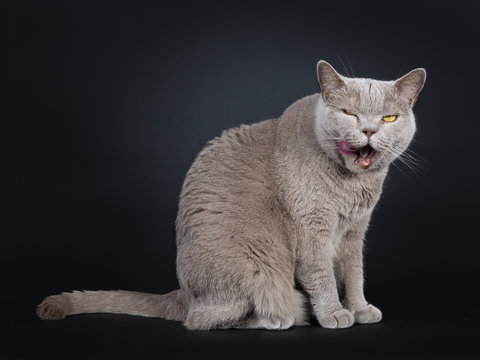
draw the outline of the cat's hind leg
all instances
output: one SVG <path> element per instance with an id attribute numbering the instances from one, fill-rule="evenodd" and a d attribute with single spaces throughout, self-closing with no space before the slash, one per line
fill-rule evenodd
<path id="1" fill-rule="evenodd" d="M 306 300 L 304 295 L 287 282 L 278 281 L 270 284 L 265 284 L 254 292 L 253 297 L 255 306 L 253 314 L 236 327 L 240 328 L 263 329 L 272 330 L 285 330 L 294 325 L 299 326 L 308 325 L 306 310 Z M 284 286 L 281 286 L 282 282 Z"/>
<path id="2" fill-rule="evenodd" d="M 264 314 L 260 315 L 254 310 L 252 304 L 246 300 L 234 300 L 229 302 L 198 299 L 191 303 L 184 325 L 191 330 L 206 330 L 236 328 L 243 329 L 285 330 L 294 325 L 298 326 L 307 325 L 303 296 L 298 291 L 294 290 L 295 306 L 291 308 L 288 315 L 278 315 L 272 314 L 268 315 Z"/>
<path id="3" fill-rule="evenodd" d="M 252 307 L 247 300 L 241 300 L 237 299 L 230 301 L 225 301 L 197 298 L 190 305 L 189 310 L 184 325 L 191 330 L 203 330 L 224 329 L 236 327 L 251 312 Z"/>

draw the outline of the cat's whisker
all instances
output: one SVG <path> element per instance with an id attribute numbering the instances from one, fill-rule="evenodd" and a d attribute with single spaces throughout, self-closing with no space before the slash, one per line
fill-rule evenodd
<path id="1" fill-rule="evenodd" d="M 415 138 L 411 138 L 413 139 L 410 141 L 420 144 L 424 144 L 424 142 L 419 140 Z"/>
<path id="2" fill-rule="evenodd" d="M 411 157 L 410 158 L 408 157 L 402 152 L 394 146 L 390 147 L 392 148 L 385 148 L 384 150 L 388 153 L 395 159 L 397 159 L 413 172 L 415 174 L 418 176 L 425 176 L 425 174 L 421 166 L 417 163 L 415 158 Z M 395 164 L 395 161 L 391 163 Z"/>
<path id="3" fill-rule="evenodd" d="M 345 57 L 347 61 L 351 71 L 352 75 L 352 77 L 355 77 L 354 71 L 350 61 L 349 60 L 346 54 Z"/>
<path id="4" fill-rule="evenodd" d="M 416 154 L 411 151 L 413 153 L 409 153 L 409 149 L 407 149 L 398 155 L 401 157 L 405 160 L 411 165 L 415 167 L 419 171 L 423 172 L 423 167 L 427 166 L 427 162 L 424 160 L 420 158 Z"/>
<path id="5" fill-rule="evenodd" d="M 424 176 L 425 174 L 417 167 L 413 165 L 407 161 L 405 161 L 405 159 L 401 157 L 399 157 L 398 160 L 404 164 L 414 173 L 418 176 Z"/>
<path id="6" fill-rule="evenodd" d="M 408 178 L 410 178 L 408 174 L 402 170 L 400 166 L 399 166 L 394 162 L 392 162 L 392 166 L 393 165 L 403 174 Z"/>
<path id="7" fill-rule="evenodd" d="M 414 160 L 420 164 L 424 165 L 422 166 L 427 166 L 428 164 L 428 163 L 425 159 L 420 157 L 419 155 L 415 153 L 411 153 L 407 151 L 404 152 L 405 156 L 406 156 Z"/>
<path id="8" fill-rule="evenodd" d="M 349 73 L 346 67 L 344 62 L 343 61 L 340 56 L 337 56 L 341 63 L 345 71 L 348 76 L 348 77 L 352 77 Z"/>

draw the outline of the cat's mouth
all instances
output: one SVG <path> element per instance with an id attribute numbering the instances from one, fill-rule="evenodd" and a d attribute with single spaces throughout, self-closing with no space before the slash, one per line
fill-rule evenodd
<path id="1" fill-rule="evenodd" d="M 360 148 L 356 148 L 347 141 L 343 140 L 338 143 L 338 146 L 341 152 L 346 155 L 355 155 L 358 157 L 353 161 L 363 168 L 368 168 L 372 162 L 374 157 L 376 153 L 376 150 L 372 148 L 369 144 Z"/>

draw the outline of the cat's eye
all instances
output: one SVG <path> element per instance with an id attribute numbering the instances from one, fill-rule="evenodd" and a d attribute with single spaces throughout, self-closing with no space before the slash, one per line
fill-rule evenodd
<path id="1" fill-rule="evenodd" d="M 385 116 L 381 119 L 385 122 L 392 122 L 396 120 L 397 119 L 397 115 L 387 115 L 389 116 Z"/>
<path id="2" fill-rule="evenodd" d="M 347 115 L 351 116 L 355 116 L 357 115 L 347 110 L 343 109 L 343 112 Z"/>

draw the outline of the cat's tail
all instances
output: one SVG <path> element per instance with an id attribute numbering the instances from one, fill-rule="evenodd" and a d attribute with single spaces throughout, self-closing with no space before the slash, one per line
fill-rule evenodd
<path id="1" fill-rule="evenodd" d="M 70 315 L 84 313 L 116 313 L 136 315 L 150 317 L 159 317 L 171 320 L 184 321 L 186 317 L 188 309 L 188 305 L 183 290 L 179 289 L 166 294 L 161 295 L 119 290 L 117 291 L 75 291 L 71 293 L 64 293 L 47 297 L 37 306 L 37 314 L 41 319 L 50 320 L 58 320 Z"/>

